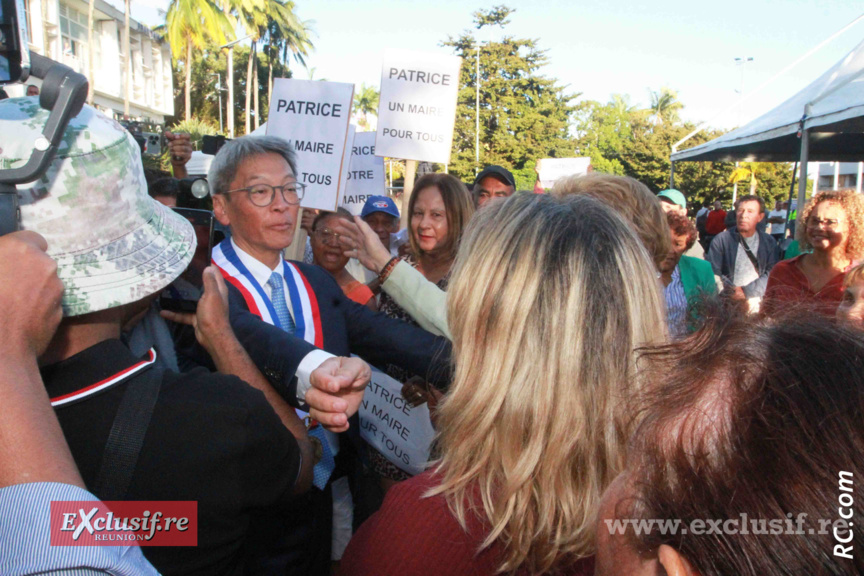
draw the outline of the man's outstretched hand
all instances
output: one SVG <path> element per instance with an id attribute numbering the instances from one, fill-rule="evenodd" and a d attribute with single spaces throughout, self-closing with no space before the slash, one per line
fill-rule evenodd
<path id="1" fill-rule="evenodd" d="M 348 418 L 358 411 L 365 389 L 371 377 L 371 369 L 367 363 L 358 358 L 333 357 L 325 361 L 311 373 L 310 380 L 312 387 L 306 392 L 305 401 L 310 407 L 310 416 L 332 432 L 342 432 L 348 429 Z"/>

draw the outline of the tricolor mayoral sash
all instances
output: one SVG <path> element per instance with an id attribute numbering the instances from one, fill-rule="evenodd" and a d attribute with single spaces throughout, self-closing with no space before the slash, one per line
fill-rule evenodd
<path id="1" fill-rule="evenodd" d="M 272 303 L 263 289 L 239 258 L 230 239 L 226 238 L 212 250 L 212 262 L 221 272 L 224 278 L 241 292 L 250 311 L 269 324 L 282 327 Z M 319 348 L 323 348 L 323 338 L 319 308 L 317 299 L 308 281 L 296 265 L 283 259 L 283 275 L 287 285 L 295 322 L 294 336 L 303 339 Z"/>

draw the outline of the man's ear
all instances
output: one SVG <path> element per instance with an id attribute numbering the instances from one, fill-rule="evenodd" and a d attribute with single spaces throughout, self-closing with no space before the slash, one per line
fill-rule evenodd
<path id="1" fill-rule="evenodd" d="M 217 194 L 212 196 L 213 204 L 213 212 L 216 219 L 224 226 L 230 226 L 230 220 L 226 208 L 226 204 L 229 200 L 223 195 Z"/>
<path id="2" fill-rule="evenodd" d="M 687 559 L 682 556 L 677 550 L 668 545 L 664 544 L 659 547 L 657 554 L 659 562 L 665 571 L 666 576 L 698 576 L 698 572 L 695 571 Z"/>
<path id="3" fill-rule="evenodd" d="M 761 212 L 759 218 L 758 222 L 761 222 L 766 216 L 767 215 L 763 212 Z"/>

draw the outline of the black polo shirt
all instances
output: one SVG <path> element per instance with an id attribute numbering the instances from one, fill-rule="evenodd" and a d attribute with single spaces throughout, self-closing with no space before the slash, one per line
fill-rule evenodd
<path id="1" fill-rule="evenodd" d="M 287 509 L 299 471 L 300 459 L 299 446 L 260 392 L 236 377 L 216 374 L 200 369 L 184 374 L 166 372 L 126 500 L 193 500 L 198 502 L 198 547 L 142 547 L 142 552 L 162 574 L 243 574 L 246 535 L 251 521 L 258 524 L 271 518 L 275 530 L 280 526 L 279 517 Z M 118 340 L 106 340 L 42 371 L 42 376 L 75 461 L 87 486 L 93 485 L 116 411 L 128 383 L 148 369 L 152 356 L 137 358 Z"/>

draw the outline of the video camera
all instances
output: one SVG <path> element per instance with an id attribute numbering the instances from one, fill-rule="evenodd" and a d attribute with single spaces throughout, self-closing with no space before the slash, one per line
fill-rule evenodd
<path id="1" fill-rule="evenodd" d="M 84 76 L 63 65 L 37 54 L 30 55 L 27 46 L 27 33 L 21 18 L 24 14 L 23 0 L 0 0 L 0 85 L 26 81 L 31 75 L 43 80 L 39 101 L 40 107 L 51 111 L 41 136 L 34 144 L 34 151 L 25 164 L 19 168 L 0 170 L 0 236 L 19 230 L 20 214 L 16 185 L 35 181 L 42 176 L 53 159 L 69 121 L 79 113 L 87 97 L 88 81 Z"/>

